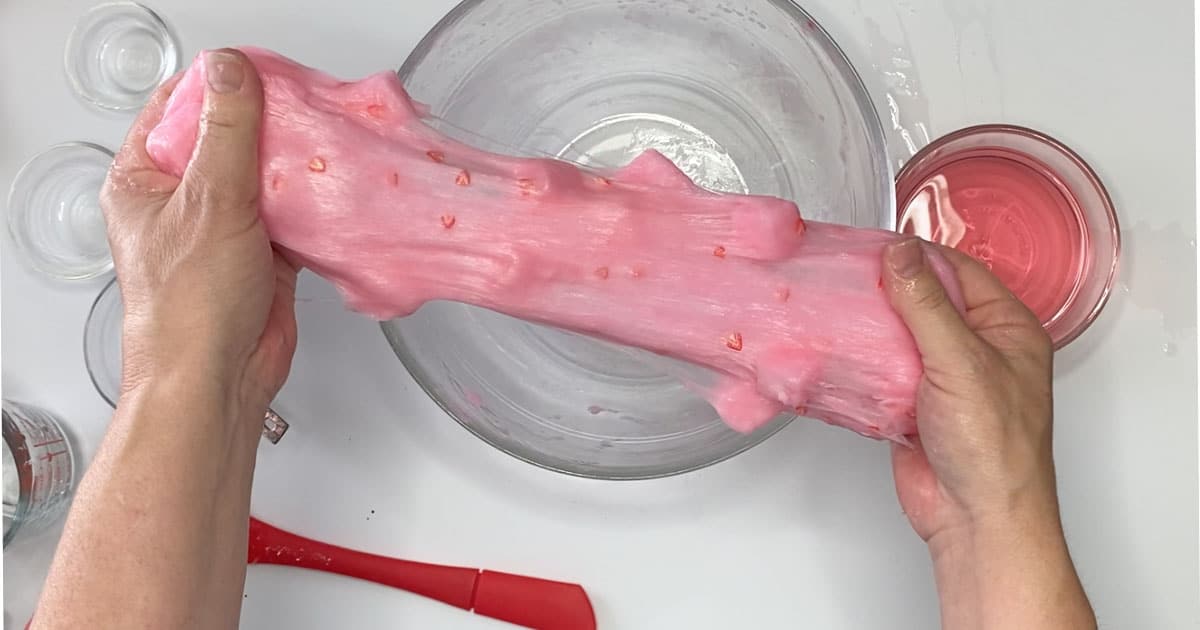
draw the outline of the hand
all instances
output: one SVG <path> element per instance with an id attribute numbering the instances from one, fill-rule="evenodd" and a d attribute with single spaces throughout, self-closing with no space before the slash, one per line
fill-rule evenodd
<path id="1" fill-rule="evenodd" d="M 160 119 L 178 76 L 159 89 L 135 122 L 113 165 L 100 197 L 124 304 L 122 397 L 154 380 L 178 373 L 181 378 L 215 384 L 226 391 L 234 408 L 261 424 L 262 413 L 286 380 L 296 343 L 294 296 L 297 270 L 272 247 L 258 212 L 259 189 L 258 141 L 263 105 L 261 84 L 252 64 L 238 51 L 223 50 L 206 53 L 207 85 L 196 151 L 182 179 L 160 172 L 145 150 L 146 137 Z"/>
<path id="2" fill-rule="evenodd" d="M 122 395 L 110 427 L 79 486 L 39 604 L 35 628 L 216 628 L 237 626 L 244 584 L 250 491 L 264 411 L 287 377 L 296 339 L 294 311 L 295 268 L 273 250 L 258 213 L 258 141 L 262 102 L 261 86 L 252 66 L 239 52 L 219 51 L 205 55 L 210 81 L 205 93 L 197 148 L 181 180 L 158 170 L 144 149 L 148 133 L 159 121 L 175 81 L 158 90 L 133 126 L 110 171 L 100 198 L 125 306 Z"/>
<path id="3" fill-rule="evenodd" d="M 1052 344 L 1036 317 L 982 265 L 955 250 L 940 248 L 939 253 L 950 262 L 960 280 L 967 312 L 961 317 L 926 261 L 928 249 L 936 246 L 913 239 L 893 246 L 885 253 L 892 303 L 912 332 L 921 353 L 925 371 L 917 393 L 918 437 L 912 449 L 897 445 L 893 451 L 894 475 L 900 502 L 916 532 L 926 541 L 952 530 L 966 528 L 988 520 L 1005 521 L 1018 509 L 1052 509 L 1056 501 L 1051 445 L 1052 396 L 1051 391 Z"/>
<path id="4" fill-rule="evenodd" d="M 938 584 L 943 628 L 1051 630 L 1094 629 L 1095 619 L 1070 558 L 1060 520 L 1052 455 L 1052 344 L 1036 317 L 981 264 L 958 252 L 944 248 L 936 250 L 956 270 L 966 308 L 963 316 L 952 304 L 927 261 L 934 246 L 912 238 L 885 251 L 885 273 L 892 303 L 912 332 L 925 366 L 917 395 L 917 437 L 912 448 L 893 446 L 893 470 L 899 500 L 915 531 L 928 543 Z"/>

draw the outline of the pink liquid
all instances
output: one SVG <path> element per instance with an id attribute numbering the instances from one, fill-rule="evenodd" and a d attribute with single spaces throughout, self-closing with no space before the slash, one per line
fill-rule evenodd
<path id="1" fill-rule="evenodd" d="M 1000 149 L 981 149 L 954 154 L 949 161 L 931 166 L 920 180 L 922 185 L 910 193 L 901 192 L 903 212 L 899 225 L 900 231 L 921 236 L 955 248 L 981 261 L 1047 325 L 1061 315 L 1076 293 L 1090 253 L 1080 208 L 1045 166 L 1021 154 Z"/>

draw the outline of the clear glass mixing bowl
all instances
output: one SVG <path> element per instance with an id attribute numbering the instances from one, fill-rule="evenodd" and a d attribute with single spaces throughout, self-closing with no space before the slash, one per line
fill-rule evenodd
<path id="1" fill-rule="evenodd" d="M 701 185 L 717 190 L 771 195 L 796 201 L 807 219 L 888 228 L 894 226 L 894 188 L 881 124 L 858 75 L 829 35 L 795 3 L 783 0 L 469 0 L 459 5 L 428 34 L 398 72 L 413 97 L 430 106 L 431 123 L 447 134 L 492 151 L 559 157 L 602 169 L 621 166 L 646 149 L 658 149 Z M 651 478 L 689 471 L 726 459 L 764 440 L 794 418 L 786 415 L 750 436 L 731 432 L 703 400 L 683 387 L 654 357 L 465 305 L 431 302 L 411 317 L 383 323 L 384 332 L 399 358 L 431 397 L 468 430 L 503 451 L 536 465 L 570 474 L 605 479 Z"/>

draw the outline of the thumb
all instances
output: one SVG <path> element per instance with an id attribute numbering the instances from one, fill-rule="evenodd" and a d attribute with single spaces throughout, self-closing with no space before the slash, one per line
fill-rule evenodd
<path id="1" fill-rule="evenodd" d="M 224 202 L 220 206 L 242 206 L 257 198 L 259 180 L 258 157 L 259 134 L 263 108 L 263 99 L 261 83 L 253 65 L 242 52 L 230 48 L 203 52 L 202 58 L 205 90 L 196 149 L 183 181 Z"/>
<path id="2" fill-rule="evenodd" d="M 888 246 L 884 253 L 884 274 L 888 279 L 890 301 L 911 332 L 926 364 L 931 360 L 949 362 L 976 342 L 976 337 L 963 320 L 929 262 L 926 247 L 920 239 L 911 238 Z"/>

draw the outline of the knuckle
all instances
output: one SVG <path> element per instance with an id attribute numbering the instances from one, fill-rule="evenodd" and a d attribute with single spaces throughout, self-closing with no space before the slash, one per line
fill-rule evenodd
<path id="1" fill-rule="evenodd" d="M 1054 344 L 1049 334 L 1039 326 L 1035 329 L 1029 329 L 1028 334 L 1022 336 L 1021 352 L 1031 365 L 1048 368 L 1053 364 Z"/>
<path id="2" fill-rule="evenodd" d="M 994 369 L 993 360 L 989 353 L 984 348 L 976 347 L 972 347 L 964 350 L 962 355 L 960 368 L 964 376 L 973 380 L 980 380 L 988 376 Z"/>
<path id="3" fill-rule="evenodd" d="M 1032 313 L 1024 304 L 1014 297 L 998 306 L 994 319 L 997 323 L 996 328 L 1003 332 L 1002 339 L 1005 348 L 1041 361 L 1048 361 L 1054 350 L 1053 340 L 1037 316 Z"/>
<path id="4" fill-rule="evenodd" d="M 179 189 L 178 204 L 187 211 L 199 215 L 206 215 L 213 212 L 221 212 L 241 208 L 257 208 L 258 202 L 257 188 L 253 182 L 247 183 L 228 181 L 213 173 L 202 164 L 193 164 L 183 186 Z"/>
<path id="5" fill-rule="evenodd" d="M 220 145 L 239 144 L 251 133 L 251 128 L 243 118 L 237 112 L 221 110 L 209 110 L 201 114 L 197 144 L 202 150 L 207 144 L 211 150 L 213 143 Z"/>
<path id="6" fill-rule="evenodd" d="M 224 110 L 210 109 L 202 113 L 200 122 L 202 139 L 204 135 L 214 134 L 222 135 L 236 133 L 242 126 L 237 118 Z"/>
<path id="7" fill-rule="evenodd" d="M 948 303 L 949 299 L 944 289 L 935 281 L 927 281 L 923 279 L 913 292 L 913 305 L 922 310 L 939 310 L 945 307 Z"/>
<path id="8" fill-rule="evenodd" d="M 1003 316 L 1007 319 L 1016 323 L 1033 328 L 1042 329 L 1041 324 L 1036 315 L 1018 298 L 1010 292 L 1004 301 Z"/>
<path id="9" fill-rule="evenodd" d="M 232 195 L 231 187 L 222 181 L 219 171 L 215 172 L 208 164 L 203 161 L 198 160 L 190 167 L 186 184 L 183 188 L 183 200 L 189 206 L 205 206 L 210 204 L 227 202 Z"/>
<path id="10" fill-rule="evenodd" d="M 193 165 L 194 169 L 186 185 L 181 188 L 180 202 L 185 209 L 199 209 L 214 203 L 221 203 L 223 193 L 221 186 L 209 186 L 210 179 L 201 165 Z"/>
<path id="11" fill-rule="evenodd" d="M 1048 359 L 1052 357 L 1053 353 L 1053 340 L 1047 331 L 1040 324 L 1031 329 L 1031 350 L 1039 357 Z"/>

